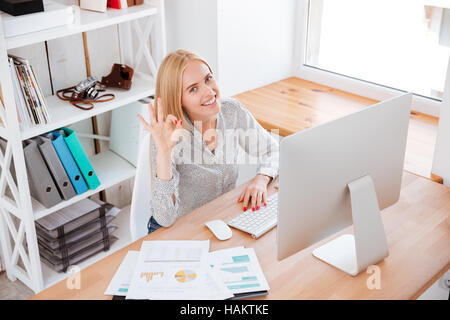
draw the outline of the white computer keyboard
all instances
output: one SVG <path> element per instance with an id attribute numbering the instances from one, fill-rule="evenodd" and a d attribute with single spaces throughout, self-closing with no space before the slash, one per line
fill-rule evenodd
<path id="1" fill-rule="evenodd" d="M 263 207 L 256 211 L 248 210 L 244 212 L 227 223 L 230 226 L 248 233 L 252 235 L 253 238 L 257 238 L 276 226 L 277 222 L 278 200 L 278 193 L 275 193 L 266 200 L 267 206 Z"/>

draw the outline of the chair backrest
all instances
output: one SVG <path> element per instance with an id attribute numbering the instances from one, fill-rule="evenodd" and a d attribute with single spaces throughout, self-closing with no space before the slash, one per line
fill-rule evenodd
<path id="1" fill-rule="evenodd" d="M 140 139 L 141 143 L 139 149 L 138 159 L 130 209 L 130 228 L 132 240 L 134 241 L 148 234 L 147 224 L 151 216 L 150 205 L 150 200 L 152 195 L 151 188 L 151 154 L 150 141 L 151 137 L 149 133 L 145 132 L 143 137 Z"/>

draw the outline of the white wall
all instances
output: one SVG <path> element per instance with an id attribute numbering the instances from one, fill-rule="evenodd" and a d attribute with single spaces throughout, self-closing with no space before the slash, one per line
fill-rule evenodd
<path id="1" fill-rule="evenodd" d="M 450 186 L 450 58 L 449 61 L 447 71 L 447 77 L 444 90 L 444 94 L 441 105 L 439 124 L 435 147 L 432 170 L 433 173 L 443 178 L 443 182 L 445 185 Z"/>
<path id="2" fill-rule="evenodd" d="M 291 0 L 276 1 L 272 0 L 218 0 L 219 50 L 219 82 L 223 94 L 229 96 L 245 91 L 254 89 L 285 78 L 292 76 L 293 66 L 295 1 Z"/>
<path id="3" fill-rule="evenodd" d="M 217 77 L 218 74 L 217 20 L 217 0 L 165 0 L 166 12 L 166 24 L 167 46 L 167 51 L 171 52 L 177 49 L 185 49 L 196 53 L 203 57 L 210 65 Z"/>
<path id="4" fill-rule="evenodd" d="M 295 0 L 289 0 L 277 1 L 273 0 L 166 0 L 166 17 L 168 52 L 172 51 L 178 48 L 183 48 L 196 52 L 207 60 L 216 74 L 223 96 L 229 96 L 252 89 L 292 76 L 293 72 L 293 52 Z"/>

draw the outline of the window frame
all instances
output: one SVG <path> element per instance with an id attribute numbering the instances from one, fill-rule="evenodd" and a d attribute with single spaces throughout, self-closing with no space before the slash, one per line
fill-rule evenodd
<path id="1" fill-rule="evenodd" d="M 362 96 L 380 101 L 389 99 L 407 91 L 401 90 L 340 74 L 306 65 L 305 64 L 306 58 L 308 23 L 308 16 L 309 0 L 298 0 L 296 9 L 295 7 L 297 17 L 295 25 L 296 31 L 295 30 L 294 74 L 296 77 Z M 442 101 L 437 99 L 425 97 L 417 94 L 413 94 L 412 110 L 433 116 L 439 117 L 440 109 Z M 448 82 L 450 77 L 448 72 L 446 76 Z"/>

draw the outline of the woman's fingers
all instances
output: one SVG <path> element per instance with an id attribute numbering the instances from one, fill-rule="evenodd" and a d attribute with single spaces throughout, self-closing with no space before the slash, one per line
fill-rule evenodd
<path id="1" fill-rule="evenodd" d="M 253 211 L 261 209 L 262 206 L 266 206 L 267 197 L 266 192 L 256 189 L 250 189 L 248 188 L 243 191 L 239 197 L 237 202 L 243 202 L 243 207 L 244 211 L 251 208 L 252 210 Z"/>
<path id="2" fill-rule="evenodd" d="M 246 190 L 242 191 L 237 201 L 238 203 L 243 201 L 245 192 L 245 191 Z"/>
<path id="3" fill-rule="evenodd" d="M 252 211 L 255 211 L 256 210 L 256 206 L 257 194 L 258 193 L 256 190 L 251 193 L 251 203 Z"/>
<path id="4" fill-rule="evenodd" d="M 151 103 L 151 102 L 148 103 L 148 107 L 150 118 L 150 125 L 152 125 L 156 123 L 156 119 L 154 109 Z"/>
<path id="5" fill-rule="evenodd" d="M 178 120 L 174 115 L 170 114 L 166 117 L 165 123 L 166 122 L 168 124 L 173 123 L 171 124 L 177 125 L 179 121 Z"/>
<path id="6" fill-rule="evenodd" d="M 144 126 L 149 132 L 152 132 L 152 128 L 150 124 L 145 121 L 143 117 L 141 116 L 143 115 L 138 114 L 138 117 L 141 122 Z"/>
<path id="7" fill-rule="evenodd" d="M 163 108 L 162 101 L 160 97 L 156 98 L 158 99 L 158 105 L 157 109 L 158 117 L 157 121 L 161 123 L 164 121 L 163 114 Z"/>
<path id="8" fill-rule="evenodd" d="M 267 192 L 263 192 L 262 195 L 262 204 L 263 206 L 267 206 Z"/>
<path id="9" fill-rule="evenodd" d="M 150 117 L 150 123 L 147 122 L 142 116 L 143 115 L 138 114 L 138 117 L 141 122 L 145 127 L 147 130 L 151 132 L 152 126 L 156 121 L 154 113 L 154 110 L 152 105 L 150 101 L 148 104 L 148 108 Z"/>
<path id="10" fill-rule="evenodd" d="M 245 191 L 243 203 L 243 208 L 245 212 L 249 207 L 250 193 L 247 189 Z"/>
<path id="11" fill-rule="evenodd" d="M 262 197 L 262 193 L 260 190 L 258 193 L 257 191 L 256 204 L 256 210 L 259 210 L 261 206 Z"/>

